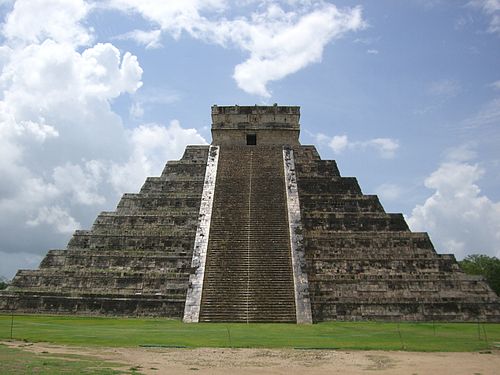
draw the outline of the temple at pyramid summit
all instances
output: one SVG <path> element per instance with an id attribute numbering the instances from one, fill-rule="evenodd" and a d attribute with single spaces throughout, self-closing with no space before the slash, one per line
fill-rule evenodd
<path id="1" fill-rule="evenodd" d="M 123 195 L 115 211 L 100 213 L 90 230 L 76 230 L 65 249 L 49 250 L 37 270 L 19 270 L 9 288 L 0 293 L 0 312 L 169 317 L 191 322 L 281 322 L 308 323 L 332 320 L 429 321 L 479 321 L 500 322 L 500 300 L 481 277 L 466 275 L 459 267 L 453 255 L 436 253 L 427 233 L 411 232 L 402 214 L 386 213 L 376 195 L 364 195 L 355 177 L 342 177 L 334 160 L 322 160 L 314 146 L 299 144 L 299 106 L 212 106 L 212 145 L 187 146 L 181 160 L 168 162 L 160 177 L 149 177 L 138 193 Z"/>

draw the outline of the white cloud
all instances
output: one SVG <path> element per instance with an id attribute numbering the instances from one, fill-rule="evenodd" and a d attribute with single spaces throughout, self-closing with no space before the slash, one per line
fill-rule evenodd
<path id="1" fill-rule="evenodd" d="M 0 84 L 4 91 L 4 96 L 0 103 L 0 192 L 1 234 L 3 238 L 10 236 L 22 227 L 21 223 L 28 223 L 33 227 L 45 225 L 61 233 L 68 233 L 79 225 L 75 215 L 81 215 L 85 206 L 103 205 L 127 188 L 136 191 L 147 175 L 159 175 L 166 160 L 180 157 L 186 143 L 207 143 L 194 129 L 184 129 L 175 121 L 168 128 L 160 125 L 145 125 L 130 131 L 125 130 L 119 117 L 111 110 L 110 101 L 124 93 L 134 93 L 141 85 L 142 70 L 136 58 L 129 53 L 122 54 L 111 44 L 97 44 L 80 52 L 68 44 L 48 39 L 39 44 L 34 43 L 9 49 L 5 55 L 6 64 L 0 75 Z M 165 103 L 165 96 L 158 95 L 145 98 L 138 96 L 142 102 Z"/>
<path id="2" fill-rule="evenodd" d="M 500 33 L 500 0 L 471 0 L 468 4 L 475 7 L 480 8 L 486 15 L 490 17 L 490 22 L 489 26 L 488 31 L 492 33 Z"/>
<path id="3" fill-rule="evenodd" d="M 130 117 L 138 119 L 141 118 L 144 114 L 144 108 L 141 102 L 137 101 L 132 103 L 129 109 L 129 113 Z"/>
<path id="4" fill-rule="evenodd" d="M 97 157 L 113 157 L 116 151 L 120 152 L 119 147 L 114 150 L 107 147 L 112 140 L 118 143 L 126 138 L 119 120 L 110 108 L 109 101 L 124 92 L 133 92 L 140 86 L 142 70 L 134 56 L 126 52 L 122 59 L 119 51 L 111 44 L 98 44 L 79 53 L 70 46 L 47 39 L 40 44 L 32 44 L 11 49 L 4 67 L 0 75 L 0 86 L 5 91 L 0 106 L 0 153 L 3 157 L 0 161 L 0 171 L 4 172 L 4 177 L 0 183 L 0 191 L 6 192 L 1 199 L 2 207 L 20 207 L 33 200 L 34 191 L 30 181 L 37 181 L 36 185 L 53 186 L 60 196 L 69 191 L 61 182 L 61 170 L 69 171 L 67 167 L 71 160 L 74 165 L 90 155 Z M 103 202 L 102 198 L 97 198 L 85 189 L 76 194 L 78 203 L 89 202 Z M 54 170 L 55 181 L 51 181 L 47 171 Z M 76 184 L 71 191 L 76 192 L 85 187 Z M 75 168 L 89 169 L 87 165 Z"/>
<path id="5" fill-rule="evenodd" d="M 85 205 L 101 205 L 105 203 L 105 197 L 98 193 L 98 188 L 102 181 L 105 172 L 103 163 L 95 160 L 87 162 L 82 166 L 69 163 L 54 168 L 53 175 L 54 185 L 60 194 L 68 194 L 75 203 Z"/>
<path id="6" fill-rule="evenodd" d="M 354 8 L 348 11 L 340 11 L 333 5 L 329 4 L 298 18 L 284 12 L 276 6 L 268 8 L 267 13 L 252 17 L 252 23 L 226 25 L 230 32 L 231 41 L 237 43 L 240 47 L 250 53 L 250 58 L 235 67 L 233 76 L 240 88 L 247 92 L 266 97 L 271 96 L 267 88 L 268 82 L 281 79 L 313 63 L 321 61 L 324 48 L 332 40 L 340 37 L 347 32 L 361 29 L 364 25 L 361 15 L 361 8 Z"/>
<path id="7" fill-rule="evenodd" d="M 492 87 L 497 90 L 500 90 L 500 80 L 496 81 L 491 84 L 491 88 Z"/>
<path id="8" fill-rule="evenodd" d="M 382 200 L 387 201 L 395 201 L 399 199 L 401 195 L 402 191 L 401 187 L 398 186 L 398 185 L 386 183 L 381 185 L 376 188 L 376 193 Z"/>
<path id="9" fill-rule="evenodd" d="M 382 40 L 381 36 L 368 36 L 370 37 L 357 38 L 352 42 L 357 43 L 369 46 L 372 45 L 376 44 Z"/>
<path id="10" fill-rule="evenodd" d="M 142 71 L 136 58 L 129 53 L 122 54 L 112 44 L 98 44 L 84 48 L 91 40 L 91 30 L 82 23 L 90 8 L 87 3 L 80 1 L 18 1 L 6 17 L 2 30 L 5 44 L 0 47 L 0 88 L 2 92 L 0 99 L 0 219 L 1 251 L 10 253 L 47 251 L 41 244 L 58 243 L 80 224 L 78 217 L 86 218 L 85 206 L 105 203 L 106 198 L 115 197 L 112 188 L 103 185 L 102 169 L 98 166 L 112 162 L 119 163 L 127 150 L 126 133 L 118 116 L 111 110 L 110 101 L 125 92 L 133 93 L 141 84 Z M 50 233 L 57 232 L 59 237 Z"/>
<path id="11" fill-rule="evenodd" d="M 225 0 L 171 0 L 167 1 L 145 0 L 108 0 L 107 4 L 110 8 L 131 13 L 138 13 L 146 19 L 159 25 L 161 29 L 172 34 L 175 38 L 179 38 L 183 31 L 194 36 L 207 27 L 208 20 L 200 14 L 204 11 L 215 12 L 224 10 L 227 6 Z"/>
<path id="12" fill-rule="evenodd" d="M 461 90 L 461 86 L 459 82 L 455 80 L 447 79 L 443 79 L 431 83 L 429 86 L 428 91 L 431 95 L 438 97 L 450 98 L 455 96 L 459 94 Z"/>
<path id="13" fill-rule="evenodd" d="M 141 78 L 143 71 L 137 61 L 137 57 L 132 55 L 128 51 L 124 55 L 120 63 L 120 51 L 110 43 L 103 44 L 99 43 L 92 48 L 86 50 L 81 54 L 82 59 L 81 66 L 85 85 L 87 93 L 95 97 L 112 98 L 116 97 L 122 93 L 127 92 L 132 93 L 142 86 Z"/>
<path id="14" fill-rule="evenodd" d="M 478 113 L 466 119 L 462 122 L 462 126 L 469 129 L 490 129 L 497 134 L 498 125 L 500 124 L 500 98 L 495 98 L 484 105 L 478 112 Z"/>
<path id="15" fill-rule="evenodd" d="M 49 125 L 36 123 L 28 120 L 29 121 L 24 121 L 20 122 L 20 128 L 24 130 L 26 133 L 30 133 L 38 142 L 43 142 L 49 138 L 58 137 L 59 133 L 57 131 L 54 127 Z"/>
<path id="16" fill-rule="evenodd" d="M 378 138 L 363 142 L 360 143 L 362 147 L 371 147 L 377 150 L 377 151 L 382 158 L 390 159 L 394 157 L 396 152 L 399 148 L 399 142 L 396 140 L 388 138 Z"/>
<path id="17" fill-rule="evenodd" d="M 473 148 L 475 143 L 467 143 L 465 144 L 448 149 L 445 153 L 445 157 L 447 161 L 456 162 L 464 162 L 472 160 L 476 158 L 477 154 Z"/>
<path id="18" fill-rule="evenodd" d="M 316 139 L 316 143 L 322 144 L 326 144 L 330 141 L 330 137 L 322 133 L 318 133 L 314 134 L 306 130 L 305 130 L 308 134 L 312 136 Z"/>
<path id="19" fill-rule="evenodd" d="M 9 112 L 15 121 L 26 120 L 37 122 L 43 122 L 45 118 L 51 118 L 49 110 L 54 110 L 58 113 L 64 112 L 60 105 L 67 104 L 68 117 L 86 110 L 90 111 L 89 102 L 98 99 L 105 103 L 110 99 L 114 98 L 125 92 L 133 92 L 142 85 L 141 80 L 142 70 L 139 65 L 136 57 L 127 52 L 122 58 L 117 48 L 110 44 L 98 44 L 79 53 L 70 46 L 48 39 L 40 44 L 33 44 L 20 48 L 12 50 L 8 56 L 8 60 L 0 77 L 0 83 L 4 88 L 4 111 Z M 14 105 L 10 108 L 7 104 Z"/>
<path id="20" fill-rule="evenodd" d="M 130 143 L 133 150 L 128 161 L 122 164 L 113 164 L 111 168 L 110 177 L 111 183 L 117 192 L 136 191 L 144 181 L 147 176 L 151 176 L 160 175 L 166 160 L 179 159 L 181 156 L 187 144 L 207 144 L 206 140 L 198 133 L 196 129 L 188 129 L 182 128 L 177 120 L 173 120 L 168 127 L 157 124 L 146 124 L 132 130 L 130 134 Z"/>
<path id="21" fill-rule="evenodd" d="M 46 38 L 51 39 L 57 42 L 68 43 L 79 46 L 89 44 L 91 40 L 91 34 L 88 29 L 82 26 L 80 22 L 85 18 L 91 7 L 84 0 L 17 0 L 12 11 L 6 18 L 5 24 L 3 26 L 3 34 L 9 40 L 16 43 L 36 43 L 43 42 Z"/>
<path id="22" fill-rule="evenodd" d="M 333 153 L 339 154 L 341 153 L 348 147 L 349 143 L 347 135 L 344 135 L 338 136 L 337 135 L 333 137 L 332 138 L 328 144 L 330 148 L 335 152 Z"/>
<path id="23" fill-rule="evenodd" d="M 369 49 L 365 52 L 367 52 L 367 54 L 377 55 L 379 54 L 379 50 L 375 49 Z"/>
<path id="24" fill-rule="evenodd" d="M 497 245 L 500 240 L 500 202 L 494 202 L 482 194 L 477 182 L 486 172 L 476 164 L 449 161 L 444 163 L 425 180 L 425 186 L 435 192 L 421 205 L 416 205 L 407 221 L 413 231 L 428 231 L 439 252 L 445 252 L 454 253 L 460 258 L 472 253 L 483 253 L 493 256 L 500 256 L 500 250 Z"/>
<path id="25" fill-rule="evenodd" d="M 81 226 L 67 211 L 60 207 L 56 206 L 48 207 L 44 206 L 39 209 L 36 218 L 27 221 L 28 226 L 38 226 L 42 224 L 48 224 L 54 227 L 61 233 L 72 233 Z"/>
<path id="26" fill-rule="evenodd" d="M 177 121 L 167 126 L 152 124 L 129 130 L 124 127 L 120 118 L 113 110 L 112 101 L 121 95 L 130 94 L 133 101 L 148 111 L 149 106 L 175 100 L 175 93 L 147 91 L 143 94 L 134 95 L 141 85 L 142 69 L 136 57 L 125 51 L 121 52 L 111 43 L 92 44 L 93 31 L 86 23 L 91 6 L 85 1 L 23 0 L 16 3 L 4 20 L 0 50 L 0 213 L 0 253 L 2 257 L 0 274 L 12 276 L 15 270 L 5 271 L 8 265 L 23 268 L 35 266 L 28 259 L 39 259 L 49 248 L 64 247 L 72 231 L 95 218 L 96 205 L 105 209 L 113 209 L 119 195 L 125 191 L 137 191 L 147 175 L 159 175 L 166 160 L 179 158 L 187 143 L 206 143 L 196 130 L 182 128 Z"/>
<path id="27" fill-rule="evenodd" d="M 329 43 L 350 31 L 356 31 L 365 27 L 360 7 L 340 9 L 334 5 L 323 1 L 300 2 L 301 6 L 277 1 L 259 3 L 261 11 L 254 11 L 249 18 L 242 16 L 232 19 L 225 18 L 223 12 L 229 8 L 229 2 L 218 0 L 205 1 L 197 0 L 173 0 L 166 2 L 147 0 L 109 0 L 108 6 L 122 11 L 139 13 L 146 19 L 153 22 L 176 39 L 184 32 L 195 38 L 226 47 L 233 45 L 250 54 L 246 60 L 235 67 L 233 77 L 241 89 L 249 93 L 267 97 L 271 95 L 267 87 L 268 82 L 279 80 L 313 63 L 321 61 L 324 48 Z M 143 44 L 151 39 L 156 43 L 155 34 L 133 32 L 127 35 Z M 285 6 L 292 7 L 290 11 L 284 10 Z"/>
<path id="28" fill-rule="evenodd" d="M 364 141 L 350 141 L 347 135 L 337 135 L 328 140 L 328 145 L 335 154 L 340 154 L 347 150 L 355 151 L 356 150 L 373 150 L 377 152 L 380 157 L 387 159 L 394 158 L 396 153 L 399 148 L 399 143 L 397 140 L 389 138 L 376 138 Z M 321 134 L 321 142 L 326 143 L 325 135 Z"/>
<path id="29" fill-rule="evenodd" d="M 153 49 L 163 47 L 160 41 L 161 37 L 161 30 L 153 30 L 149 31 L 139 30 L 134 30 L 118 36 L 117 35 L 116 39 L 126 40 L 127 39 L 132 40 L 136 42 L 141 45 L 143 45 L 148 49 Z"/>

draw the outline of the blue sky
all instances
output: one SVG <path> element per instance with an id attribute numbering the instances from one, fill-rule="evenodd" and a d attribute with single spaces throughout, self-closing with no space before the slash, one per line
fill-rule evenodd
<path id="1" fill-rule="evenodd" d="M 74 229 L 89 228 L 99 211 L 114 209 L 122 193 L 138 191 L 146 176 L 159 175 L 166 161 L 180 158 L 186 144 L 210 143 L 210 105 L 265 104 L 301 105 L 302 144 L 315 144 L 324 159 L 336 159 L 343 176 L 356 176 L 365 194 L 378 194 L 387 211 L 404 213 L 413 231 L 428 231 L 439 253 L 454 253 L 460 259 L 472 252 L 500 256 L 500 0 L 420 0 L 338 1 L 306 0 L 103 0 L 0 0 L 0 174 L 0 275 L 11 278 L 18 268 L 35 268 L 48 249 L 64 248 Z"/>

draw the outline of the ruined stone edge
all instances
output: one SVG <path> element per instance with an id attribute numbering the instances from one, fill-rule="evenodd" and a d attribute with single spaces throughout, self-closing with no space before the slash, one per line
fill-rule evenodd
<path id="1" fill-rule="evenodd" d="M 285 147 L 283 150 L 284 172 L 286 191 L 291 253 L 294 285 L 297 324 L 312 324 L 312 317 L 307 273 L 305 271 L 306 266 L 305 259 L 305 252 L 300 210 L 300 206 L 294 160 L 293 150 Z"/>
<path id="2" fill-rule="evenodd" d="M 192 272 L 189 279 L 189 284 L 186 297 L 183 322 L 188 323 L 197 323 L 199 320 L 205 268 L 209 237 L 210 227 L 216 180 L 219 152 L 219 146 L 210 146 L 208 156 L 200 208 L 197 228 L 191 265 Z"/>

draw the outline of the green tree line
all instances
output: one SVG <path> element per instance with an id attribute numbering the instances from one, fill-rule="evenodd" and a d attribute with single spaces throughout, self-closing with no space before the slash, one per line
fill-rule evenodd
<path id="1" fill-rule="evenodd" d="M 465 273 L 473 275 L 482 275 L 486 280 L 492 289 L 500 296 L 500 259 L 493 257 L 486 256 L 486 255 L 475 254 L 467 256 L 464 260 L 458 262 L 461 268 Z"/>
<path id="2" fill-rule="evenodd" d="M 5 277 L 1 276 L 0 277 L 0 290 L 2 290 L 6 289 L 9 285 L 9 279 L 8 281 Z"/>

